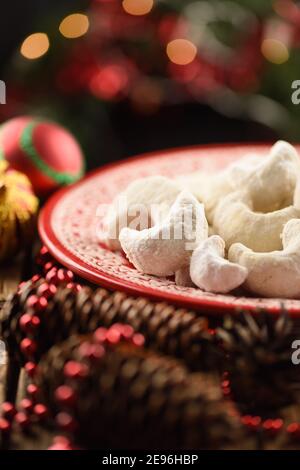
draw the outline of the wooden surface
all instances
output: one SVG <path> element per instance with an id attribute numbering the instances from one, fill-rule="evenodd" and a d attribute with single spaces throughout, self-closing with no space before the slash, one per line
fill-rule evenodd
<path id="1" fill-rule="evenodd" d="M 24 264 L 25 260 L 24 257 L 19 257 L 19 258 L 12 260 L 5 265 L 0 268 L 0 316 L 1 318 L 3 306 L 5 302 L 9 297 L 13 293 L 14 293 L 18 285 L 22 279 L 22 275 L 24 271 Z M 4 398 L 4 385 L 6 365 L 0 365 L 0 404 Z"/>

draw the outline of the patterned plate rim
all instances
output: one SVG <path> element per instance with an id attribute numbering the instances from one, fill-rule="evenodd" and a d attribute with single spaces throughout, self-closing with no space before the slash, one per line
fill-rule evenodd
<path id="1" fill-rule="evenodd" d="M 197 298 L 185 297 L 183 293 L 163 292 L 151 287 L 140 286 L 130 281 L 116 277 L 93 267 L 86 263 L 68 250 L 60 241 L 57 237 L 51 224 L 51 216 L 55 208 L 64 197 L 76 188 L 98 175 L 108 172 L 117 167 L 121 168 L 129 163 L 143 159 L 161 158 L 187 151 L 203 150 L 208 149 L 220 149 L 238 147 L 258 147 L 265 148 L 271 145 L 271 143 L 265 142 L 252 142 L 246 143 L 209 144 L 205 145 L 184 147 L 146 153 L 128 158 L 123 160 L 110 163 L 90 172 L 80 181 L 70 186 L 61 189 L 51 196 L 39 213 L 38 228 L 42 242 L 46 245 L 50 252 L 60 263 L 88 281 L 106 288 L 120 290 L 132 295 L 145 296 L 156 301 L 164 301 L 172 303 L 185 308 L 189 308 L 217 315 L 234 312 L 241 308 L 254 312 L 259 309 L 260 305 L 270 313 L 274 314 L 278 314 L 280 310 L 280 299 L 262 299 L 254 297 L 249 297 L 249 306 L 244 298 L 243 306 L 239 306 L 238 302 L 234 303 L 224 302 L 217 297 L 207 298 Z M 298 306 L 286 307 L 293 318 L 300 318 L 300 301 Z M 281 301 L 288 304 L 295 301 L 286 299 Z M 277 305 L 268 306 L 267 304 L 272 301 L 276 301 Z"/>

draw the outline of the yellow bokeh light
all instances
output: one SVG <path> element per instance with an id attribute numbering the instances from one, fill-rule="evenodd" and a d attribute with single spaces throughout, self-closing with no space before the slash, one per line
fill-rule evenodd
<path id="1" fill-rule="evenodd" d="M 49 40 L 47 34 L 43 33 L 34 33 L 27 37 L 23 42 L 21 46 L 20 51 L 23 56 L 28 59 L 37 59 L 44 55 L 48 51 L 49 47 Z"/>
<path id="2" fill-rule="evenodd" d="M 264 39 L 261 46 L 261 51 L 264 57 L 270 62 L 279 65 L 285 63 L 289 58 L 289 52 L 287 46 L 282 42 L 276 39 Z"/>
<path id="3" fill-rule="evenodd" d="M 89 20 L 86 14 L 74 13 L 76 14 L 71 14 L 64 18 L 61 22 L 59 28 L 60 33 L 66 38 L 71 39 L 77 38 L 83 36 L 88 31 L 89 27 Z"/>
<path id="4" fill-rule="evenodd" d="M 176 39 L 168 43 L 166 51 L 169 58 L 172 62 L 178 65 L 186 65 L 192 62 L 195 58 L 197 54 L 197 48 L 192 42 L 185 39 Z"/>
<path id="5" fill-rule="evenodd" d="M 131 15 L 140 16 L 147 14 L 152 10 L 154 4 L 154 0 L 123 0 L 122 4 L 125 11 Z"/>

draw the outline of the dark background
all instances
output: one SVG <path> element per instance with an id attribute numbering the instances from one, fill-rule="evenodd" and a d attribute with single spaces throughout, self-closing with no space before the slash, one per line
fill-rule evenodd
<path id="1" fill-rule="evenodd" d="M 109 100 L 94 99 L 83 90 L 71 95 L 62 93 L 52 86 L 49 77 L 54 77 L 59 67 L 53 58 L 59 56 L 61 65 L 69 53 L 68 47 L 59 43 L 59 39 L 55 37 L 57 43 L 45 58 L 38 59 L 39 65 L 33 64 L 31 71 L 18 64 L 19 47 L 25 37 L 35 31 L 46 30 L 50 34 L 59 19 L 74 11 L 85 11 L 90 12 L 91 4 L 96 2 L 60 0 L 29 0 L 23 1 L 11 0 L 2 3 L 0 21 L 0 78 L 5 80 L 7 85 L 7 104 L 0 107 L 0 118 L 2 122 L 11 117 L 21 114 L 41 114 L 46 117 L 50 117 L 65 125 L 74 132 L 84 149 L 88 163 L 88 168 L 96 167 L 106 162 L 149 151 L 160 149 L 218 142 L 273 141 L 280 137 L 298 140 L 297 123 L 299 111 L 292 108 L 289 102 L 291 80 L 297 78 L 299 59 L 299 48 L 293 46 L 292 64 L 287 66 L 286 73 L 282 69 L 285 65 L 264 65 L 259 72 L 259 87 L 255 90 L 233 90 L 238 94 L 241 101 L 247 103 L 249 96 L 261 93 L 280 105 L 290 107 L 289 116 L 293 123 L 293 132 L 288 131 L 286 124 L 272 125 L 252 118 L 248 114 L 234 111 L 225 113 L 219 110 L 220 106 L 213 106 L 204 99 L 195 99 L 190 95 L 182 97 L 182 92 L 171 102 L 163 99 L 157 109 L 150 113 L 138 112 L 133 106 L 128 95 Z M 266 24 L 274 15 L 270 2 L 262 0 L 259 5 L 265 5 L 264 11 L 254 0 L 254 12 L 266 31 Z M 166 69 L 157 70 L 156 57 L 151 56 L 151 69 L 142 73 L 165 79 Z M 173 14 L 182 15 L 184 2 L 168 2 Z M 117 46 L 124 52 L 123 41 L 117 38 L 114 44 L 114 54 Z M 245 8 L 252 9 L 251 2 L 237 2 Z M 279 86 L 272 84 L 281 77 Z M 126 44 L 128 55 L 132 58 L 131 51 Z M 81 38 L 72 42 L 80 43 Z M 175 77 L 167 78 L 173 82 Z M 281 71 L 277 78 L 279 67 Z"/>

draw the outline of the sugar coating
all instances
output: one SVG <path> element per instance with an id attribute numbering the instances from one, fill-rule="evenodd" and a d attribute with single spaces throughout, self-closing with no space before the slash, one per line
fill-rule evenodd
<path id="1" fill-rule="evenodd" d="M 216 175 L 202 172 L 180 176 L 176 181 L 160 176 L 153 176 L 136 180 L 115 200 L 106 219 L 106 242 L 113 249 L 122 249 L 131 263 L 142 273 L 159 276 L 175 276 L 176 285 L 182 287 L 197 287 L 208 292 L 227 293 L 242 285 L 252 292 L 267 297 L 300 298 L 300 160 L 296 149 L 285 141 L 277 141 L 266 157 L 254 154 L 247 155 Z M 135 220 L 135 210 L 141 205 L 149 209 L 149 215 L 135 228 L 130 223 Z M 127 196 L 127 206 L 118 207 L 119 197 Z M 225 250 L 228 250 L 228 259 L 225 259 Z M 117 233 L 112 234 L 117 224 Z"/>
<path id="2" fill-rule="evenodd" d="M 288 221 L 284 227 L 282 235 L 282 241 L 283 249 L 274 251 L 267 253 L 259 253 L 252 250 L 240 243 L 233 244 L 230 248 L 228 256 L 230 261 L 238 263 L 243 266 L 248 270 L 248 275 L 244 286 L 251 291 L 257 294 L 265 297 L 300 298 L 300 219 L 293 219 Z"/>
<path id="3" fill-rule="evenodd" d="M 175 274 L 175 272 L 188 265 L 191 254 L 196 245 L 208 237 L 208 224 L 205 216 L 204 207 L 192 194 L 186 191 L 182 191 L 177 198 L 168 215 L 162 223 L 158 223 L 152 228 L 139 231 L 128 228 L 122 228 L 119 239 L 123 250 L 130 261 L 140 272 L 160 276 L 169 276 Z"/>
<path id="4" fill-rule="evenodd" d="M 300 209 L 293 204 L 293 198 L 298 176 L 300 172 L 300 161 L 296 150 L 288 143 L 279 140 L 272 148 L 268 157 L 257 167 L 255 171 L 247 180 L 247 185 L 241 190 L 228 194 L 224 199 L 220 201 L 215 211 L 213 221 L 213 228 L 225 241 L 228 249 L 233 243 L 239 242 L 256 251 L 261 252 L 279 250 L 282 246 L 280 237 L 284 225 L 291 219 L 300 217 Z"/>
<path id="5" fill-rule="evenodd" d="M 181 191 L 180 185 L 172 180 L 162 176 L 151 176 L 136 180 L 129 185 L 126 190 L 117 197 L 111 206 L 105 220 L 105 226 L 103 240 L 111 250 L 120 250 L 119 234 L 123 227 L 128 227 L 143 209 L 149 215 L 145 218 L 141 219 L 140 230 L 148 228 L 160 219 L 166 216 L 175 200 Z M 154 220 L 150 220 L 152 215 Z M 156 210 L 152 209 L 156 206 Z"/>
<path id="6" fill-rule="evenodd" d="M 247 277 L 248 272 L 247 268 L 234 263 L 232 263 L 225 259 L 225 244 L 221 237 L 217 235 L 213 235 L 199 245 L 195 250 L 191 258 L 190 269 L 190 275 L 194 284 L 205 291 L 219 293 L 227 293 L 244 283 Z"/>

